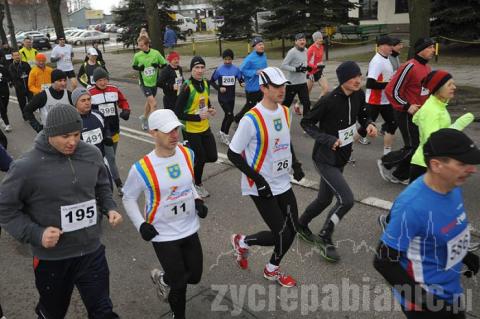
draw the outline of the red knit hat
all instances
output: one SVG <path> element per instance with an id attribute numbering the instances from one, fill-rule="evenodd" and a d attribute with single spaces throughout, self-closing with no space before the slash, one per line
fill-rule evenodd
<path id="1" fill-rule="evenodd" d="M 175 59 L 175 58 L 180 59 L 180 56 L 178 52 L 174 51 L 172 51 L 172 53 L 171 51 L 167 57 L 167 60 L 170 62 Z"/>
<path id="2" fill-rule="evenodd" d="M 439 90 L 448 80 L 452 78 L 452 75 L 447 72 L 443 70 L 437 70 L 430 72 L 427 76 L 423 81 L 422 85 L 429 90 L 430 94 L 433 94 Z"/>

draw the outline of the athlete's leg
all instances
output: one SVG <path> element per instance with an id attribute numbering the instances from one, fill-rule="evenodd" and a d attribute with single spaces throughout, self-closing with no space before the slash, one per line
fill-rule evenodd
<path id="1" fill-rule="evenodd" d="M 382 105 L 380 111 L 381 115 L 384 120 L 384 124 L 381 126 L 385 128 L 384 143 L 384 155 L 388 153 L 391 149 L 394 141 L 394 135 L 397 128 L 397 124 L 395 118 L 392 106 L 390 105 Z"/>
<path id="2" fill-rule="evenodd" d="M 225 133 L 227 135 L 229 134 L 229 130 L 234 119 L 233 113 L 235 101 L 230 101 L 228 102 L 221 102 L 220 105 L 222 108 L 224 112 L 224 118 L 221 125 L 221 132 Z"/>
<path id="3" fill-rule="evenodd" d="M 109 281 L 109 269 L 105 254 L 105 248 L 103 245 L 93 253 L 81 257 L 80 262 L 76 265 L 77 271 L 75 275 L 76 279 L 75 284 L 84 303 L 88 313 L 89 319 L 120 318 L 113 311 L 113 306 L 110 298 Z"/>
<path id="4" fill-rule="evenodd" d="M 246 103 L 239 113 L 237 113 L 234 117 L 234 121 L 238 123 L 244 115 L 260 101 L 261 101 L 263 97 L 263 93 L 260 91 L 257 91 L 253 92 L 246 92 Z"/>
<path id="5" fill-rule="evenodd" d="M 303 106 L 303 116 L 309 112 L 310 110 L 311 104 L 309 95 L 308 88 L 306 84 L 299 84 L 298 87 L 297 92 L 298 90 L 298 95 L 300 102 Z"/>
<path id="6" fill-rule="evenodd" d="M 333 193 L 330 187 L 326 182 L 322 175 L 320 182 L 319 189 L 316 199 L 308 205 L 304 212 L 299 219 L 299 224 L 304 227 L 307 227 L 311 221 L 322 213 L 331 203 L 333 199 Z"/>
<path id="7" fill-rule="evenodd" d="M 202 185 L 202 180 L 203 170 L 206 160 L 206 156 L 204 147 L 203 147 L 201 135 L 197 133 L 190 133 L 183 131 L 182 132 L 184 140 L 188 140 L 188 146 L 194 151 L 195 157 L 194 163 L 194 167 L 195 185 Z"/>
<path id="8" fill-rule="evenodd" d="M 285 97 L 282 104 L 288 107 L 290 107 L 293 101 L 295 96 L 297 93 L 297 89 L 296 85 L 286 85 L 286 88 Z"/>

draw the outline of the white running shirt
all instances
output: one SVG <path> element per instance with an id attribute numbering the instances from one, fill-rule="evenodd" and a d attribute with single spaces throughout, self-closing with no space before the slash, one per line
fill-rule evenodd
<path id="1" fill-rule="evenodd" d="M 177 240 L 191 235 L 199 230 L 199 221 L 195 207 L 195 198 L 200 198 L 195 190 L 193 182 L 193 151 L 179 144 L 174 155 L 167 158 L 160 158 L 153 151 L 131 166 L 127 180 L 123 188 L 124 193 L 123 202 L 126 212 L 138 231 L 142 223 L 146 221 L 153 224 L 159 234 L 151 240 L 155 242 L 161 242 Z M 139 210 L 137 199 L 143 191 L 145 198 L 145 208 L 143 213 Z"/>
<path id="2" fill-rule="evenodd" d="M 57 64 L 57 69 L 59 69 L 66 72 L 74 70 L 72 62 L 71 53 L 72 55 L 72 49 L 71 45 L 67 44 L 64 45 L 66 46 L 60 47 L 62 46 L 58 45 L 52 50 L 51 57 L 57 58 L 61 56 L 63 53 L 63 58 L 62 58 L 56 62 Z"/>
<path id="3" fill-rule="evenodd" d="M 371 78 L 379 82 L 389 82 L 393 75 L 393 68 L 391 63 L 389 59 L 384 57 L 381 54 L 377 53 L 372 59 L 369 64 L 367 78 Z M 385 90 L 379 89 L 366 89 L 366 103 L 374 105 L 386 105 L 390 104 L 385 94 Z"/>
<path id="4" fill-rule="evenodd" d="M 232 151 L 238 154 L 243 154 L 247 162 L 254 170 L 262 175 L 268 183 L 274 196 L 275 195 L 282 194 L 291 188 L 289 171 L 292 165 L 292 158 L 290 142 L 290 118 L 289 109 L 284 106 L 278 105 L 277 110 L 273 111 L 266 108 L 259 102 L 254 108 L 247 112 L 240 122 L 237 130 L 229 146 Z M 255 183 L 242 174 L 241 185 L 243 195 L 258 195 Z"/>

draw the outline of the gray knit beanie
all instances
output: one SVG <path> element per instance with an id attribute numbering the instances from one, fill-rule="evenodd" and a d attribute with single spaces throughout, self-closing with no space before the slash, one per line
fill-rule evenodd
<path id="1" fill-rule="evenodd" d="M 47 137 L 51 137 L 70 133 L 83 130 L 82 120 L 80 115 L 75 108 L 70 105 L 60 104 L 51 109 L 48 113 L 46 118 L 44 127 L 43 129 L 44 133 Z"/>
<path id="2" fill-rule="evenodd" d="M 76 107 L 76 104 L 80 97 L 84 95 L 90 95 L 90 93 L 83 87 L 79 86 L 72 92 L 71 97 L 73 106 Z"/>
<path id="3" fill-rule="evenodd" d="M 93 73 L 93 81 L 95 82 L 100 79 L 104 79 L 103 78 L 109 79 L 109 75 L 107 71 L 104 68 L 100 67 L 96 67 Z"/>

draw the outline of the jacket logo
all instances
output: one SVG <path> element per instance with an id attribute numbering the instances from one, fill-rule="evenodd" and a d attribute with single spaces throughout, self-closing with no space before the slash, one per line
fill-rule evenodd
<path id="1" fill-rule="evenodd" d="M 273 121 L 275 130 L 277 131 L 281 131 L 282 129 L 282 123 L 281 119 L 274 119 Z"/>
<path id="2" fill-rule="evenodd" d="M 166 167 L 169 175 L 172 179 L 176 179 L 180 177 L 181 176 L 181 172 L 180 167 L 178 164 L 175 164 L 171 166 Z"/>

